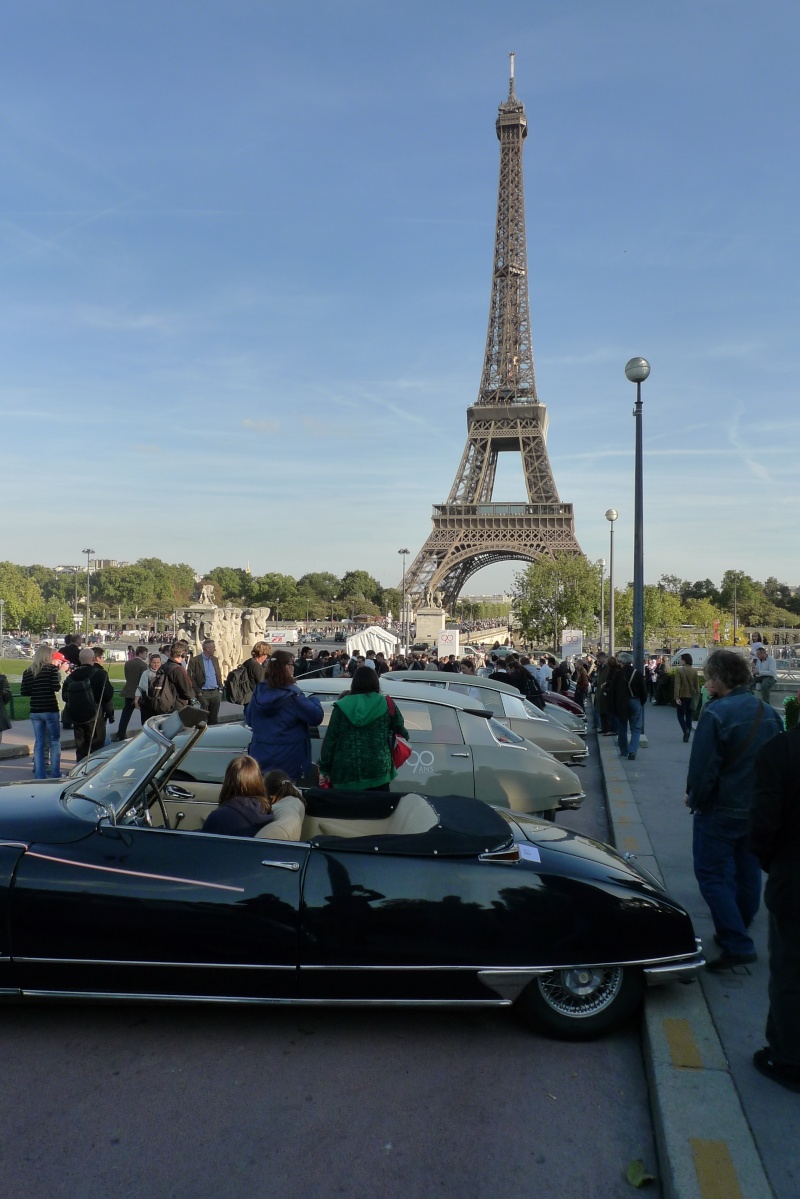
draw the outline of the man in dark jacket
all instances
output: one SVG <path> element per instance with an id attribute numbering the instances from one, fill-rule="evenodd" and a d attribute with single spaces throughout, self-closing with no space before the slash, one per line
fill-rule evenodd
<path id="1" fill-rule="evenodd" d="M 301 650 L 299 655 L 295 660 L 294 669 L 295 677 L 300 677 L 312 669 L 312 650 L 310 646 L 304 645 Z"/>
<path id="2" fill-rule="evenodd" d="M 195 698 L 194 685 L 188 674 L 184 664 L 189 648 L 188 643 L 184 640 L 178 640 L 172 642 L 168 648 L 169 655 L 161 669 L 168 677 L 176 693 L 176 700 L 173 710 L 177 711 L 192 704 Z"/>
<path id="3" fill-rule="evenodd" d="M 67 634 L 65 637 L 65 643 L 61 650 L 62 656 L 74 667 L 79 666 L 80 644 L 81 639 L 80 634 Z"/>
<path id="4" fill-rule="evenodd" d="M 755 759 L 759 748 L 783 730 L 778 713 L 750 693 L 750 666 L 741 656 L 729 650 L 717 650 L 709 656 L 705 669 L 705 686 L 714 700 L 703 711 L 694 734 L 688 771 L 686 804 L 694 814 L 693 841 L 694 871 L 701 893 L 710 910 L 721 955 L 707 963 L 707 969 L 717 972 L 756 961 L 755 946 L 748 929 L 759 908 L 761 888 L 761 871 L 749 843 L 748 826 L 754 791 Z"/>
<path id="5" fill-rule="evenodd" d="M 755 788 L 749 823 L 751 847 L 768 877 L 764 897 L 769 916 L 770 1005 L 766 1028 L 767 1046 L 754 1053 L 753 1063 L 760 1072 L 790 1090 L 800 1093 L 800 726 L 774 738 L 759 749 L 755 761 Z"/>
<path id="6" fill-rule="evenodd" d="M 621 669 L 613 673 L 609 686 L 608 702 L 618 721 L 618 743 L 620 755 L 634 761 L 637 752 L 643 726 L 643 712 L 647 697 L 646 683 L 641 672 L 634 669 L 631 653 L 623 652 L 616 655 Z M 630 726 L 630 742 L 627 736 Z"/>
<path id="7" fill-rule="evenodd" d="M 139 646 L 136 650 L 134 656 L 124 663 L 124 686 L 122 692 L 124 704 L 120 719 L 118 735 L 118 740 L 123 742 L 126 738 L 127 728 L 135 707 L 135 701 L 136 691 L 142 675 L 147 669 L 147 646 Z"/>
<path id="8" fill-rule="evenodd" d="M 220 664 L 216 654 L 215 642 L 209 638 L 202 642 L 202 652 L 192 657 L 186 669 L 200 704 L 208 713 L 208 724 L 213 725 L 218 724 L 218 716 L 221 700 L 222 674 Z"/>
<path id="9" fill-rule="evenodd" d="M 106 720 L 113 722 L 114 716 L 113 701 L 114 691 L 104 667 L 96 664 L 93 649 L 85 648 L 80 651 L 79 665 L 65 680 L 62 691 L 67 711 L 73 723 L 76 751 L 76 761 L 80 761 L 104 745 L 106 732 Z"/>

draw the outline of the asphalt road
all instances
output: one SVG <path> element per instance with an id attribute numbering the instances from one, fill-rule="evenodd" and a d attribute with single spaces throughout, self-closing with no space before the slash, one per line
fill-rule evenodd
<path id="1" fill-rule="evenodd" d="M 623 1175 L 631 1159 L 643 1158 L 652 1170 L 656 1159 L 637 1027 L 585 1046 L 549 1041 L 530 1032 L 505 1010 L 468 1013 L 288 1008 L 47 1006 L 5 1007 L 0 1025 L 3 1083 L 0 1111 L 0 1193 L 42 1199 L 113 1195 L 117 1199 L 236 1199 L 345 1196 L 349 1199 L 430 1199 L 431 1195 L 457 1199 L 615 1199 L 631 1193 Z M 583 811 L 559 817 L 559 822 L 605 839 L 606 827 L 595 752 L 582 776 L 589 794 Z M 30 760 L 0 763 L 0 781 L 30 777 Z"/>

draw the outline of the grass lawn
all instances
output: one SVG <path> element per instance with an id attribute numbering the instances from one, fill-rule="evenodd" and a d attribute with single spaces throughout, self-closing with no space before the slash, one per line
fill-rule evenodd
<path id="1" fill-rule="evenodd" d="M 29 718 L 30 713 L 28 697 L 20 697 L 20 684 L 23 672 L 30 663 L 30 659 L 8 659 L 0 658 L 0 673 L 5 674 L 11 686 L 13 697 L 13 712 L 12 719 L 20 720 Z M 119 694 L 124 680 L 124 663 L 109 663 L 107 669 L 116 692 L 114 703 L 115 709 L 121 709 L 124 702 Z"/>

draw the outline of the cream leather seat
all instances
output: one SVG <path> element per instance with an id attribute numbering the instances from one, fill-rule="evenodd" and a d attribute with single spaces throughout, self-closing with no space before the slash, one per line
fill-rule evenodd
<path id="1" fill-rule="evenodd" d="M 317 820 L 314 835 L 353 837 L 380 835 L 405 835 L 423 833 L 436 826 L 438 822 L 437 814 L 429 802 L 424 796 L 412 792 L 400 798 L 395 809 L 389 817 L 383 820 L 367 820 L 332 818 L 321 818 Z"/>
<path id="2" fill-rule="evenodd" d="M 305 805 L 301 799 L 292 795 L 288 795 L 278 801 L 273 808 L 274 820 L 265 826 L 256 833 L 256 837 L 263 839 L 277 839 L 295 841 L 300 841 L 305 813 Z"/>

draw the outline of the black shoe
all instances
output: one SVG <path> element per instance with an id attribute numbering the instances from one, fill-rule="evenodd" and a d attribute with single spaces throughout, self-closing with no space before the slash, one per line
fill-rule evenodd
<path id="1" fill-rule="evenodd" d="M 781 1065 L 775 1061 L 768 1046 L 753 1053 L 753 1064 L 759 1072 L 791 1091 L 800 1093 L 800 1067 Z"/>
<path id="2" fill-rule="evenodd" d="M 631 752 L 632 753 L 628 753 L 627 758 L 628 756 L 628 760 L 635 760 L 636 756 L 636 754 Z"/>
<path id="3" fill-rule="evenodd" d="M 721 955 L 715 959 L 706 962 L 706 969 L 715 972 L 719 972 L 731 969 L 737 966 L 741 966 L 751 964 L 757 961 L 757 954 L 734 954 L 723 951 Z"/>
<path id="4" fill-rule="evenodd" d="M 684 743 L 688 742 L 690 738 L 690 734 L 688 732 L 684 732 L 683 737 L 683 741 Z"/>

